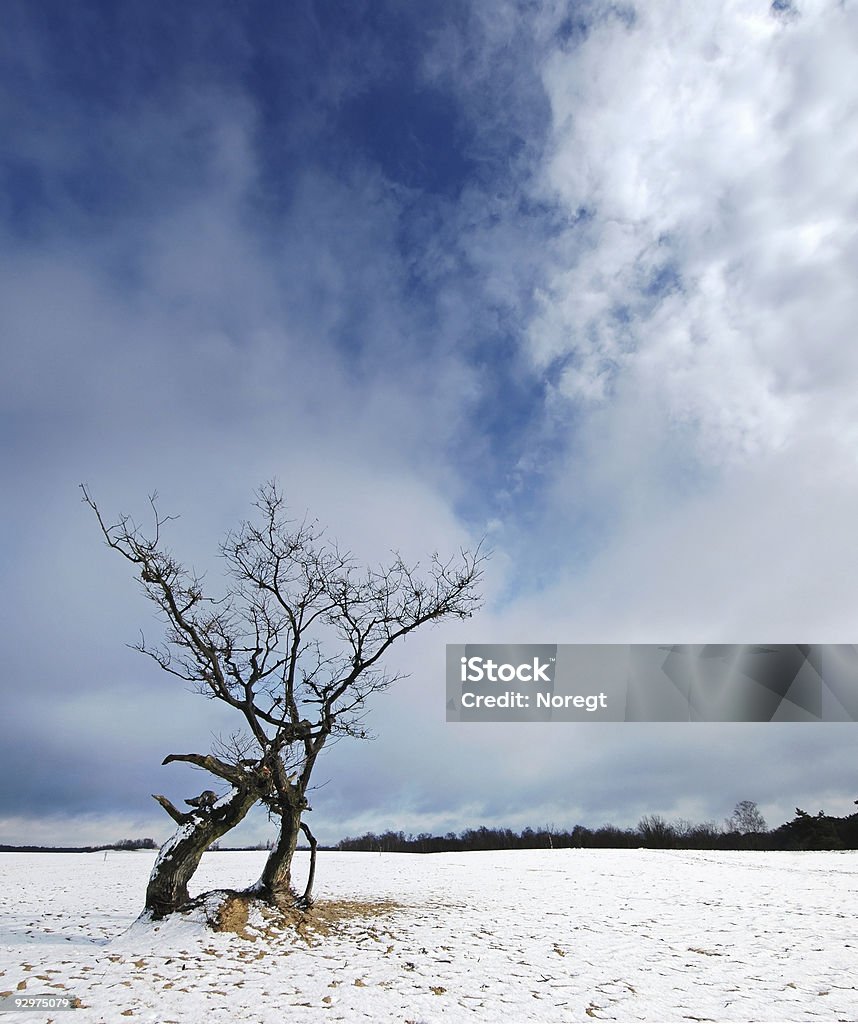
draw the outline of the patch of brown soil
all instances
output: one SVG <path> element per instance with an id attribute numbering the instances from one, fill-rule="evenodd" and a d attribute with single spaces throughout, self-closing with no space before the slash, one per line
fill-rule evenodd
<path id="1" fill-rule="evenodd" d="M 249 937 L 246 931 L 249 911 L 248 898 L 240 895 L 228 895 L 219 906 L 215 914 L 212 924 L 213 930 L 220 932 L 232 932 L 244 938 Z"/>
<path id="2" fill-rule="evenodd" d="M 251 907 L 257 907 L 264 921 L 261 933 L 263 937 L 274 938 L 291 929 L 309 944 L 315 936 L 326 936 L 347 922 L 377 918 L 400 908 L 400 904 L 388 899 L 373 901 L 345 900 L 318 900 L 308 909 L 295 907 L 279 908 L 258 901 L 251 895 L 234 891 L 222 891 L 220 900 L 213 906 L 211 902 L 205 902 L 206 916 L 210 927 L 215 931 L 233 933 L 253 942 L 259 935 L 261 929 L 252 926 L 248 932 L 249 914 Z"/>
<path id="3" fill-rule="evenodd" d="M 346 922 L 376 918 L 398 909 L 400 905 L 391 900 L 366 901 L 346 900 L 318 900 L 309 909 L 293 908 L 278 909 L 264 904 L 260 905 L 264 917 L 268 926 L 265 931 L 268 936 L 273 936 L 287 928 L 291 928 L 303 939 L 309 943 L 316 936 L 326 936 Z"/>

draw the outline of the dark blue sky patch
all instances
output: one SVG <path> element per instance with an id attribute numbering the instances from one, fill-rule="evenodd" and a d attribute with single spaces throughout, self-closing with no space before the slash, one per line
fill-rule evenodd
<path id="1" fill-rule="evenodd" d="M 658 300 L 674 292 L 682 290 L 682 280 L 679 268 L 674 262 L 668 262 L 657 268 L 650 275 L 643 288 L 643 294 L 652 299 Z"/>
<path id="2" fill-rule="evenodd" d="M 187 200 L 207 184 L 213 116 L 229 97 L 224 91 L 243 52 L 231 21 L 222 16 L 228 9 L 213 5 L 207 18 L 190 7 L 136 4 L 84 3 L 74 5 L 49 3 L 30 6 L 8 26 L 2 52 L 2 78 L 7 94 L 0 108 L 7 139 L 15 138 L 16 152 L 6 151 L 7 223 L 34 228 L 41 218 L 44 227 L 80 238 L 105 230 L 116 232 L 118 220 L 132 213 L 151 214 Z M 191 100 L 198 105 L 191 115 Z"/>
<path id="3" fill-rule="evenodd" d="M 376 162 L 391 181 L 409 188 L 451 196 L 457 195 L 469 177 L 473 165 L 467 154 L 468 132 L 455 101 L 442 93 L 407 82 L 394 81 L 378 84 L 355 98 L 344 106 L 340 120 L 341 127 L 361 152 Z"/>
<path id="4" fill-rule="evenodd" d="M 42 213 L 50 203 L 41 169 L 35 161 L 18 159 L 12 153 L 0 160 L 0 219 L 14 235 L 30 241 L 41 234 Z"/>
<path id="5" fill-rule="evenodd" d="M 48 91 L 71 107 L 84 103 L 92 116 L 123 109 L 152 97 L 164 98 L 182 81 L 190 85 L 229 79 L 244 51 L 243 37 L 236 24 L 232 5 L 213 3 L 205 6 L 110 2 L 106 0 L 90 0 L 72 5 L 50 0 L 42 4 L 25 6 L 25 14 L 15 22 L 13 36 L 6 40 L 12 54 L 12 71 L 31 97 Z M 23 48 L 18 58 L 13 55 L 16 47 Z"/>
<path id="6" fill-rule="evenodd" d="M 563 45 L 571 48 L 582 43 L 588 35 L 590 25 L 587 19 L 578 12 L 571 12 L 559 24 L 555 33 L 557 40 Z"/>
<path id="7" fill-rule="evenodd" d="M 492 334 L 476 344 L 469 354 L 469 361 L 476 372 L 479 391 L 467 413 L 468 430 L 458 439 L 454 456 L 460 464 L 462 477 L 470 482 L 463 499 L 462 511 L 465 515 L 481 519 L 508 512 L 519 503 L 522 491 L 527 491 L 526 501 L 531 504 L 535 496 L 536 476 L 531 469 L 522 467 L 535 452 L 544 418 L 545 384 L 524 362 L 513 336 Z"/>
<path id="8" fill-rule="evenodd" d="M 241 83 L 254 97 L 258 116 L 257 147 L 263 174 L 263 200 L 270 212 L 281 213 L 287 209 L 296 175 L 311 153 L 314 163 L 346 181 L 362 159 L 379 166 L 392 182 L 436 191 L 457 176 L 463 177 L 469 169 L 455 153 L 428 158 L 424 150 L 446 135 L 452 101 L 423 94 L 416 80 L 423 53 L 436 29 L 456 12 L 448 3 L 414 7 L 391 2 L 319 3 L 302 0 L 289 5 L 270 3 L 244 5 L 242 29 L 249 53 L 241 68 Z"/>

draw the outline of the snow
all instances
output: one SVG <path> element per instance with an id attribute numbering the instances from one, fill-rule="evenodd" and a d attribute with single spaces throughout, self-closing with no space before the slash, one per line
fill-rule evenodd
<path id="1" fill-rule="evenodd" d="M 858 935 L 854 914 L 858 892 L 857 853 L 772 853 L 550 850 L 438 855 L 319 853 L 316 896 L 319 900 L 396 901 L 398 906 L 376 915 L 346 917 L 327 935 L 272 929 L 263 914 L 252 911 L 246 937 L 206 930 L 203 911 L 154 924 L 137 918 L 154 854 L 143 852 L 79 854 L 0 854 L 0 992 L 72 993 L 85 1005 L 71 1014 L 16 1012 L 9 1021 L 113 1022 L 123 1020 L 186 1024 L 228 1022 L 395 1021 L 399 1022 L 640 1021 L 858 1021 Z M 242 885 L 260 874 L 264 853 L 206 853 L 192 891 Z M 301 886 L 308 855 L 298 854 L 296 883 Z"/>

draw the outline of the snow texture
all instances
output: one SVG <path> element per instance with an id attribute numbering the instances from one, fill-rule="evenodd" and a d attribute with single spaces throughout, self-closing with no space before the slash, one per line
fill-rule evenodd
<path id="1" fill-rule="evenodd" d="M 291 927 L 272 929 L 262 914 L 252 909 L 245 937 L 205 929 L 205 910 L 155 923 L 137 918 L 153 856 L 145 852 L 78 854 L 0 854 L 0 992 L 74 993 L 85 1006 L 69 1014 L 17 1012 L 6 1018 L 14 1024 L 54 1019 L 79 1024 L 124 1020 L 190 1024 L 344 1021 L 450 1022 L 691 1021 L 858 1021 L 858 936 L 854 914 L 858 889 L 858 854 L 551 850 L 421 856 L 344 853 L 319 854 L 318 900 L 395 901 L 399 905 L 383 914 L 346 917 L 326 935 L 299 934 Z M 236 886 L 259 874 L 265 854 L 207 853 L 194 880 L 197 890 Z M 308 859 L 298 854 L 297 884 Z"/>

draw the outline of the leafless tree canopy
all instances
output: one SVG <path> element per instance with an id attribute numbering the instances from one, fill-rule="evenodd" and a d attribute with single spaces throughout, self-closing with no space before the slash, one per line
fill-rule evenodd
<path id="1" fill-rule="evenodd" d="M 750 800 L 743 800 L 736 804 L 733 813 L 725 822 L 725 831 L 730 832 L 737 832 L 741 834 L 761 833 L 766 832 L 767 828 L 766 822 L 756 803 Z"/>

